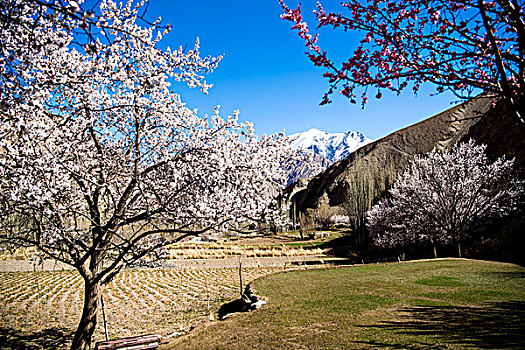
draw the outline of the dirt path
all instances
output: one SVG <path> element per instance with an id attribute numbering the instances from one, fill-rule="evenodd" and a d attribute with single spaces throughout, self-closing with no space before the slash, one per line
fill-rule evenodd
<path id="1" fill-rule="evenodd" d="M 305 262 L 329 263 L 338 259 L 336 259 L 325 256 L 312 256 L 307 255 L 303 256 L 258 257 L 244 257 L 241 259 L 243 267 L 281 267 L 285 268 L 294 265 L 299 265 Z M 189 259 L 169 260 L 160 265 L 160 267 L 170 268 L 191 269 L 228 268 L 239 267 L 239 256 L 221 259 Z M 46 260 L 41 264 L 35 264 L 29 260 L 0 260 L 0 272 L 46 271 L 50 271 L 71 270 L 72 268 L 68 265 L 50 260 Z"/>

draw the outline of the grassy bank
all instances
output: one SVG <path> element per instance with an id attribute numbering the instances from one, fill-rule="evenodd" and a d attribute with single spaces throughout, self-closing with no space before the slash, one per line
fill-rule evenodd
<path id="1" fill-rule="evenodd" d="M 338 269 L 295 272 L 273 275 L 257 281 L 255 287 L 259 294 L 268 298 L 268 304 L 261 310 L 248 314 L 235 315 L 231 319 L 201 327 L 187 337 L 177 340 L 164 348 L 183 349 L 344 349 L 353 348 L 416 349 L 452 349 L 475 348 L 512 349 L 525 348 L 525 269 L 515 265 L 481 261 L 455 260 L 437 260 L 394 264 L 369 265 Z"/>

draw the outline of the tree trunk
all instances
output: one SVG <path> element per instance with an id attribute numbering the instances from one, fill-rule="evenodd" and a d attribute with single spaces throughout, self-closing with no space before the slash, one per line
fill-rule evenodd
<path id="1" fill-rule="evenodd" d="M 458 240 L 457 246 L 458 250 L 458 255 L 460 259 L 462 257 L 461 244 Z"/>
<path id="2" fill-rule="evenodd" d="M 96 327 L 98 310 L 102 289 L 99 283 L 93 284 L 86 280 L 85 285 L 84 301 L 83 312 L 71 346 L 71 350 L 91 350 L 91 340 Z"/>
<path id="3" fill-rule="evenodd" d="M 431 237 L 429 240 L 432 246 L 433 252 L 433 257 L 435 258 L 439 257 L 437 255 L 437 250 L 436 243 L 435 243 L 433 238 Z"/>

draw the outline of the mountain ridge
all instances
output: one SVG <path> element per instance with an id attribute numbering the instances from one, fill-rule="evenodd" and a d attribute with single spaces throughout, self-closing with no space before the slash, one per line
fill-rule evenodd
<path id="1" fill-rule="evenodd" d="M 441 150 L 449 149 L 456 144 L 474 139 L 477 144 L 487 144 L 486 155 L 493 161 L 502 155 L 515 159 L 514 167 L 517 177 L 525 178 L 525 128 L 519 124 L 502 101 L 493 106 L 492 100 L 481 95 L 424 120 L 396 131 L 358 149 L 342 160 L 329 166 L 327 169 L 313 177 L 290 185 L 285 191 L 291 221 L 305 231 L 320 227 L 334 215 L 344 215 L 349 218 L 353 230 L 352 239 L 354 247 L 365 247 L 367 242 L 364 213 L 385 194 L 415 155 L 425 154 L 436 148 Z M 472 247 L 472 252 L 478 257 L 525 263 L 523 256 L 525 220 L 523 216 L 525 209 L 521 203 L 522 211 L 514 216 L 503 219 L 498 227 L 491 229 L 483 246 Z"/>
<path id="2" fill-rule="evenodd" d="M 293 140 L 293 146 L 295 149 L 309 151 L 319 155 L 325 158 L 331 163 L 335 163 L 345 158 L 350 154 L 361 147 L 373 141 L 360 132 L 358 131 L 353 131 L 332 133 L 313 128 L 307 130 L 307 131 L 290 135 Z"/>

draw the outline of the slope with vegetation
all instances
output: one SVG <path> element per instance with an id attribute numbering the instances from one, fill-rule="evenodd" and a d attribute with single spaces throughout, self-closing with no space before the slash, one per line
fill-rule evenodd
<path id="1" fill-rule="evenodd" d="M 524 131 L 501 104 L 492 107 L 489 99 L 478 98 L 454 107 L 419 123 L 400 130 L 359 149 L 343 160 L 333 165 L 304 185 L 292 186 L 288 188 L 291 200 L 293 217 L 301 224 L 313 222 L 316 217 L 322 217 L 325 211 L 328 215 L 341 214 L 348 215 L 356 232 L 356 245 L 366 246 L 367 235 L 364 225 L 364 213 L 383 196 L 414 156 L 428 153 L 433 149 L 449 149 L 459 142 L 473 140 L 487 145 L 486 153 L 491 160 L 506 154 L 507 158 L 516 158 L 514 166 L 517 176 L 524 177 L 525 154 L 523 150 Z M 509 233 L 518 231 L 522 224 L 516 222 L 517 228 L 503 229 Z M 521 221 L 519 214 L 517 219 L 511 222 Z"/>

